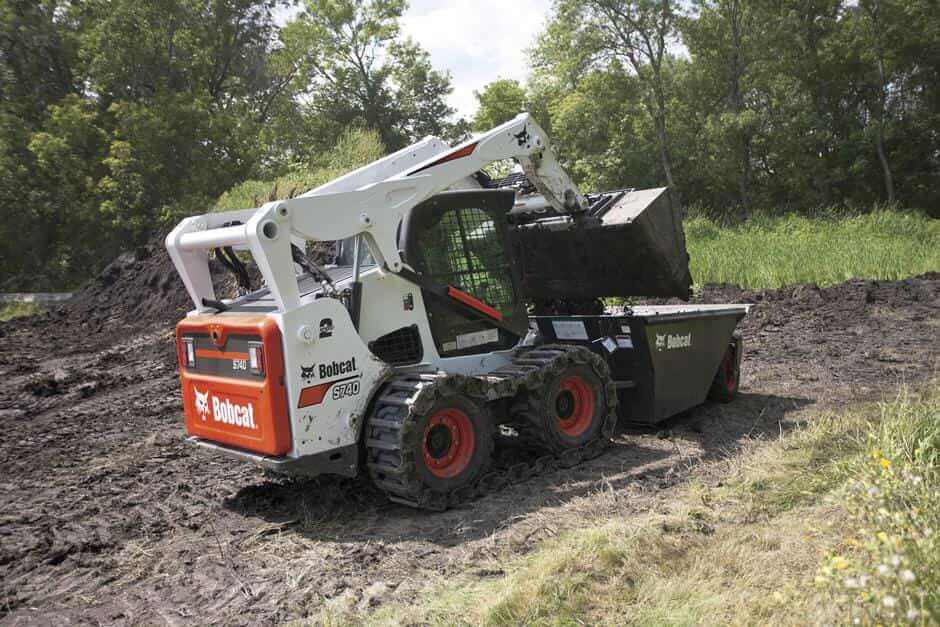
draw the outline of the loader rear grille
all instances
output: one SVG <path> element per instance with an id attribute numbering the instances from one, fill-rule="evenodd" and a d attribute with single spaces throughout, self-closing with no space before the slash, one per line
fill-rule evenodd
<path id="1" fill-rule="evenodd" d="M 421 361 L 423 354 L 423 349 L 419 333 L 416 324 L 407 327 L 403 327 L 380 337 L 368 344 L 371 352 L 384 361 L 393 365 L 402 365 L 415 363 Z"/>

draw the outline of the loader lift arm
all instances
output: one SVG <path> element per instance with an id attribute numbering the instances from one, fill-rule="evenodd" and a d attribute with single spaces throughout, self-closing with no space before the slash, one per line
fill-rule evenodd
<path id="1" fill-rule="evenodd" d="M 491 162 L 511 158 L 517 160 L 550 207 L 560 213 L 577 213 L 585 210 L 588 203 L 557 161 L 545 133 L 529 114 L 524 113 L 486 133 L 447 150 L 440 141 L 421 152 L 418 147 L 433 141 L 429 139 L 300 197 L 267 203 L 257 210 L 215 214 L 186 219 L 167 236 L 167 248 L 198 311 L 208 311 L 203 299 L 215 300 L 205 250 L 222 246 L 230 246 L 251 251 L 280 310 L 292 309 L 300 305 L 300 295 L 296 279 L 291 244 L 294 237 L 319 240 L 337 240 L 362 235 L 379 266 L 394 273 L 400 273 L 404 267 L 397 241 L 399 225 L 412 207 L 476 172 Z M 401 168 L 410 151 L 414 154 L 433 154 L 423 161 Z M 235 220 L 244 222 L 234 226 L 218 226 Z"/>

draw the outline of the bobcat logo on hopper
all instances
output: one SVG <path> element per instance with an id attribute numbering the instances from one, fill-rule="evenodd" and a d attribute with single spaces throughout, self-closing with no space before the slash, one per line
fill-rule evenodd
<path id="1" fill-rule="evenodd" d="M 200 393 L 197 388 L 194 387 L 195 399 L 195 404 L 196 410 L 204 422 L 206 420 L 209 413 L 209 392 L 207 389 L 204 393 Z"/>
<path id="2" fill-rule="evenodd" d="M 692 347 L 692 334 L 690 332 L 685 334 L 661 334 L 657 333 L 655 339 L 655 346 L 658 351 L 680 349 Z"/>

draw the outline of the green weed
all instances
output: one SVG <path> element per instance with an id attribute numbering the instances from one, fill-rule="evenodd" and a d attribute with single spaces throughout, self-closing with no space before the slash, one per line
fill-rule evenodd
<path id="1" fill-rule="evenodd" d="M 13 302 L 0 305 L 0 322 L 4 322 L 16 318 L 31 316 L 41 313 L 43 309 L 39 304 L 32 302 Z"/>
<path id="2" fill-rule="evenodd" d="M 777 440 L 749 445 L 743 454 L 727 459 L 718 484 L 693 482 L 678 491 L 666 511 L 607 517 L 575 524 L 572 529 L 542 542 L 537 549 L 524 556 L 506 555 L 495 564 L 506 574 L 482 581 L 469 573 L 433 582 L 414 603 L 385 605 L 369 615 L 351 610 L 329 610 L 319 619 L 326 624 L 536 625 L 621 624 L 719 625 L 732 624 L 844 624 L 856 619 L 865 624 L 937 623 L 940 604 L 940 489 L 940 393 L 929 391 L 921 396 L 907 391 L 880 405 L 868 403 L 817 416 Z"/>
<path id="3" fill-rule="evenodd" d="M 332 150 L 316 157 L 311 163 L 298 166 L 291 172 L 272 181 L 248 180 L 234 187 L 219 198 L 213 211 L 225 211 L 256 208 L 267 202 L 295 197 L 382 157 L 386 153 L 377 132 L 355 128 L 343 134 Z"/>

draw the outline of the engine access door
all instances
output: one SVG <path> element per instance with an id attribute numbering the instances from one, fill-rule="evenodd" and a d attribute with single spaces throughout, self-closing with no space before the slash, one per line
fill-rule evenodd
<path id="1" fill-rule="evenodd" d="M 515 273 L 509 262 L 507 215 L 513 205 L 515 192 L 499 190 L 442 192 L 412 209 L 403 227 L 402 237 L 405 261 L 417 272 L 437 285 L 452 286 L 467 293 L 499 311 L 503 318 L 501 328 L 486 320 L 469 315 L 451 302 L 427 290 L 423 290 L 431 331 L 438 352 L 443 358 L 488 352 L 513 347 L 527 330 L 527 316 L 519 291 Z"/>

